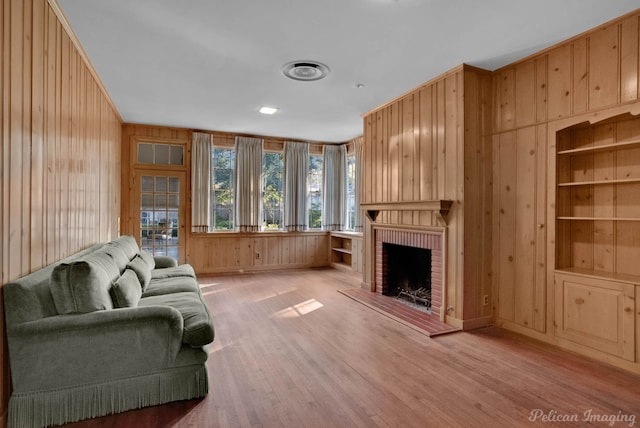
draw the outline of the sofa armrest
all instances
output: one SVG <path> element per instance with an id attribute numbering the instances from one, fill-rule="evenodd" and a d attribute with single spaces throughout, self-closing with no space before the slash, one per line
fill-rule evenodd
<path id="1" fill-rule="evenodd" d="M 159 269 L 173 267 L 179 266 L 178 265 L 177 261 L 173 258 L 169 256 L 154 256 L 155 266 L 156 269 Z"/>
<path id="2" fill-rule="evenodd" d="M 58 315 L 10 327 L 7 332 L 13 390 L 17 392 L 49 389 L 130 377 L 171 367 L 181 346 L 183 331 L 183 318 L 177 310 L 166 306 L 149 306 L 99 311 L 77 315 Z"/>

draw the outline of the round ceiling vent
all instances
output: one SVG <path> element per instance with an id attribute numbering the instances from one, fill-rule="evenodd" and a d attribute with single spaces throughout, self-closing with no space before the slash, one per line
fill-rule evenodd
<path id="1" fill-rule="evenodd" d="M 319 80 L 327 76 L 330 70 L 328 66 L 318 62 L 304 60 L 306 61 L 294 61 L 284 65 L 282 69 L 283 74 L 287 77 L 295 80 L 306 81 L 310 81 Z"/>

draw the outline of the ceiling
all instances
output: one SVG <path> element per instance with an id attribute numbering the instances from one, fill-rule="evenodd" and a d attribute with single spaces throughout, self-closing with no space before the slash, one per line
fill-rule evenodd
<path id="1" fill-rule="evenodd" d="M 337 0 L 309 1 L 305 0 L 57 0 L 125 122 L 150 124 L 281 137 L 299 140 L 343 142 L 362 134 L 362 114 L 462 63 L 493 70 L 606 22 L 640 7 L 638 0 Z M 299 60 L 313 60 L 326 64 L 331 70 L 326 79 L 306 82 L 285 78 L 281 70 L 286 63 Z M 257 112 L 262 105 L 280 108 L 275 115 L 267 116 Z"/>

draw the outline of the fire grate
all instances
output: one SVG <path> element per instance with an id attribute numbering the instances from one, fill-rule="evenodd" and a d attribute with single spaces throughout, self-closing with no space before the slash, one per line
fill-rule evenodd
<path id="1" fill-rule="evenodd" d="M 413 301 L 414 305 L 424 305 L 429 311 L 431 308 L 431 292 L 430 288 L 422 287 L 415 290 L 401 289 L 397 297 L 398 299 L 402 298 Z"/>

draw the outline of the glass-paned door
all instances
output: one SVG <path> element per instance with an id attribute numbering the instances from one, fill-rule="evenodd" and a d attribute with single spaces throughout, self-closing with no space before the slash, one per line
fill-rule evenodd
<path id="1" fill-rule="evenodd" d="M 184 173 L 174 173 L 143 171 L 137 171 L 135 181 L 138 206 L 137 212 L 139 217 L 136 233 L 139 239 L 139 243 L 141 248 L 150 252 L 155 255 L 166 255 L 177 259 L 180 263 L 184 263 L 184 219 L 185 193 L 184 188 L 185 182 Z"/>

